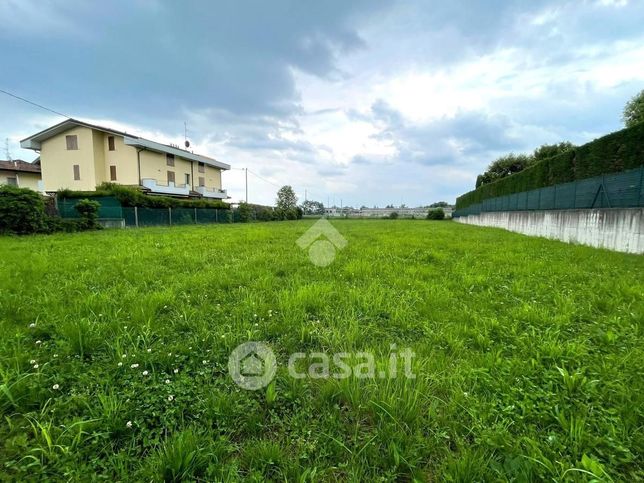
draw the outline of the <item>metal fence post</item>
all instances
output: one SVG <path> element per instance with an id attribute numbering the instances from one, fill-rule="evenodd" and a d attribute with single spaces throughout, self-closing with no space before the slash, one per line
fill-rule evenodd
<path id="1" fill-rule="evenodd" d="M 135 224 L 135 225 L 138 229 L 139 225 L 138 212 L 138 208 L 136 205 L 134 208 Z"/>
<path id="2" fill-rule="evenodd" d="M 172 223 L 172 211 L 171 207 L 168 207 L 169 219 L 169 224 L 171 227 Z"/>

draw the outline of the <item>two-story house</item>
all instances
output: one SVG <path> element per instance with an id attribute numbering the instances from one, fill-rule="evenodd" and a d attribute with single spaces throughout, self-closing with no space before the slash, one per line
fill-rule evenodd
<path id="1" fill-rule="evenodd" d="M 174 196 L 202 196 L 207 198 L 224 199 L 228 197 L 226 191 L 222 189 L 221 172 L 230 169 L 229 165 L 175 146 L 159 143 L 130 134 L 72 119 L 68 119 L 60 123 L 22 140 L 21 147 L 39 152 L 44 192 L 53 192 L 64 189 L 92 191 L 104 181 L 125 185 L 138 186 L 152 194 L 162 194 Z"/>

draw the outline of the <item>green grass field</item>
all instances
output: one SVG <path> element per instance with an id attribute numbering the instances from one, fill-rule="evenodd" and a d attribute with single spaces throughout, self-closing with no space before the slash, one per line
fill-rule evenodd
<path id="1" fill-rule="evenodd" d="M 376 220 L 334 222 L 349 244 L 326 269 L 314 266 L 294 242 L 314 221 L 142 229 L 0 239 L 0 384 L 0 480 L 190 480 L 373 481 L 377 480 L 460 481 L 635 481 L 644 479 L 644 442 L 643 321 L 644 257 L 610 252 L 449 222 Z M 285 364 L 291 352 L 373 352 L 379 368 L 387 363 L 392 346 L 413 348 L 415 379 L 290 378 Z M 251 392 L 238 388 L 228 374 L 228 356 L 237 345 L 248 340 L 268 342 L 280 363 L 273 385 Z"/>

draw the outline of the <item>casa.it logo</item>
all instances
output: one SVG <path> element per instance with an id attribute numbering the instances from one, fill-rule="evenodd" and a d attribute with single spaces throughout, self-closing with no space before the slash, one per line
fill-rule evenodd
<path id="1" fill-rule="evenodd" d="M 336 250 L 342 250 L 347 246 L 348 242 L 332 224 L 326 218 L 321 218 L 304 233 L 295 243 L 303 250 L 308 249 L 309 260 L 315 265 L 319 267 L 325 267 L 331 264 L 334 260 L 336 256 Z"/>
<path id="2" fill-rule="evenodd" d="M 236 384 L 244 389 L 251 390 L 257 390 L 267 386 L 271 382 L 275 375 L 277 366 L 276 358 L 273 352 L 269 346 L 262 342 L 248 342 L 238 345 L 229 356 L 228 367 L 230 375 Z"/>

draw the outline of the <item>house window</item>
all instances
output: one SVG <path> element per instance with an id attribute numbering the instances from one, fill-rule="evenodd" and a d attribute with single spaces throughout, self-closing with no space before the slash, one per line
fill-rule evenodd
<path id="1" fill-rule="evenodd" d="M 205 171 L 205 164 L 201 162 L 199 162 L 198 165 L 198 172 L 200 173 L 204 173 Z"/>
<path id="2" fill-rule="evenodd" d="M 111 151 L 115 151 L 115 145 L 114 136 L 108 136 L 108 150 Z"/>
<path id="3" fill-rule="evenodd" d="M 73 165 L 73 170 L 74 180 L 80 180 L 80 166 L 78 165 Z"/>
<path id="4" fill-rule="evenodd" d="M 185 183 L 186 185 L 190 185 L 190 174 L 185 174 Z"/>
<path id="5" fill-rule="evenodd" d="M 117 174 L 116 167 L 115 165 L 111 165 L 110 168 L 110 180 L 112 181 L 116 181 L 117 179 Z"/>
<path id="6" fill-rule="evenodd" d="M 67 150 L 78 150 L 78 142 L 77 135 L 67 135 L 66 138 L 66 146 Z"/>
<path id="7" fill-rule="evenodd" d="M 10 185 L 16 186 L 18 185 L 16 177 L 8 177 L 7 180 L 7 184 Z"/>
<path id="8" fill-rule="evenodd" d="M 172 154 L 166 154 L 166 158 L 167 166 L 171 166 L 174 167 L 175 165 L 175 156 Z"/>
<path id="9" fill-rule="evenodd" d="M 167 180 L 168 184 L 170 183 L 174 183 L 175 181 L 175 173 L 172 171 L 167 171 Z"/>
<path id="10" fill-rule="evenodd" d="M 204 187 L 205 185 L 205 177 L 199 177 L 199 185 L 200 187 Z"/>

